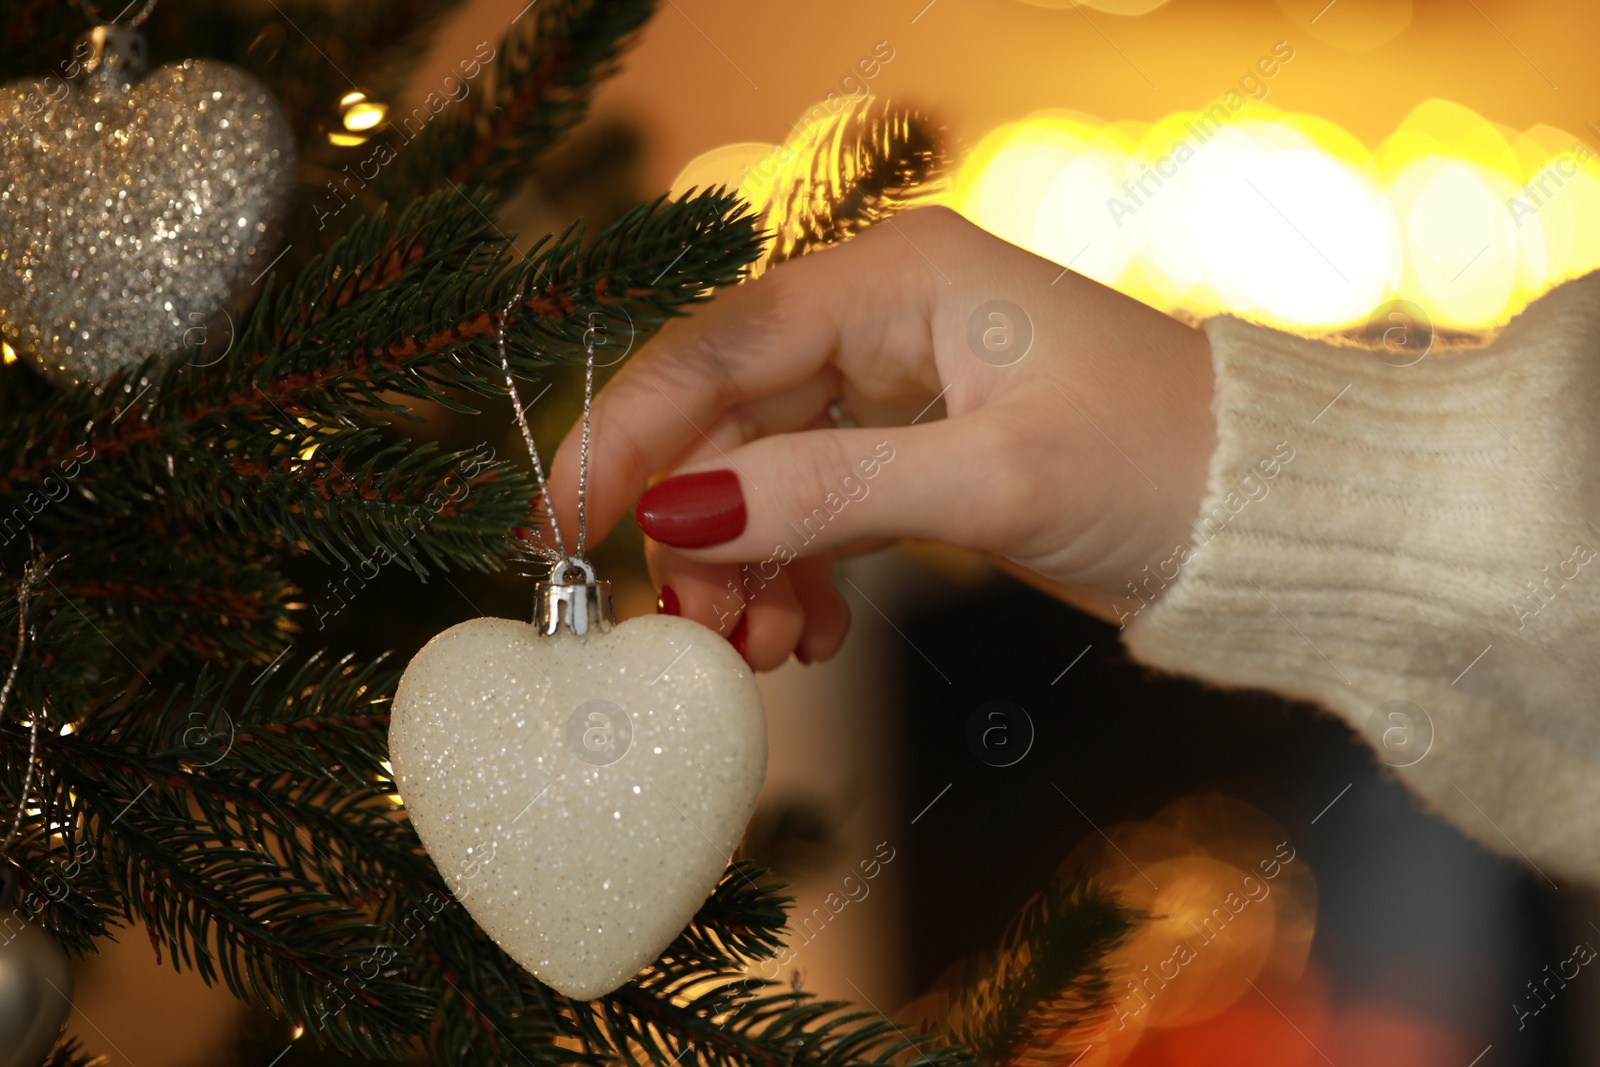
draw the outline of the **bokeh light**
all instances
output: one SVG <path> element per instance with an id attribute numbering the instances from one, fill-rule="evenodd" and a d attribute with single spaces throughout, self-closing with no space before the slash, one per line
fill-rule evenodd
<path id="1" fill-rule="evenodd" d="M 346 129 L 355 132 L 372 130 L 382 123 L 386 117 L 386 106 L 380 103 L 363 101 L 353 105 L 346 110 L 343 116 L 343 123 Z"/>
<path id="2" fill-rule="evenodd" d="M 1600 167 L 1579 137 L 1546 126 L 1520 133 L 1503 129 L 1464 107 L 1435 99 L 1418 106 L 1384 142 L 1371 150 L 1330 122 L 1257 104 L 1221 126 L 1184 112 L 1151 124 L 1115 123 L 1080 114 L 1040 113 L 990 133 L 965 160 L 954 187 L 953 206 L 989 231 L 1163 309 L 1202 315 L 1227 311 L 1286 328 L 1318 333 L 1358 325 L 1390 299 L 1412 300 L 1444 327 L 1475 330 L 1501 324 L 1550 286 L 1600 265 Z"/>
<path id="3" fill-rule="evenodd" d="M 385 123 L 387 116 L 387 105 L 369 99 L 363 91 L 356 90 L 344 94 L 339 101 L 340 121 L 341 129 L 330 130 L 327 135 L 330 143 L 342 147 L 354 147 L 365 143 Z"/>

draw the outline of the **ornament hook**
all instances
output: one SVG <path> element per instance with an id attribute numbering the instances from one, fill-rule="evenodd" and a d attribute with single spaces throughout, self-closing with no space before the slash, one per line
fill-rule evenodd
<path id="1" fill-rule="evenodd" d="M 145 77 L 149 70 L 148 46 L 142 33 L 128 25 L 108 21 L 96 25 L 80 38 L 87 51 L 82 70 L 103 90 L 114 94 L 125 92 Z"/>
<path id="2" fill-rule="evenodd" d="M 521 289 L 503 308 L 498 326 L 497 345 L 508 394 L 512 401 L 514 417 L 529 453 L 536 480 L 550 523 L 553 545 L 545 543 L 536 530 L 532 542 L 534 551 L 552 565 L 547 579 L 538 583 L 535 590 L 534 623 L 541 635 L 553 635 L 563 627 L 580 636 L 592 629 L 607 632 L 615 623 L 613 599 L 609 582 L 597 581 L 595 571 L 584 555 L 587 537 L 587 502 L 591 420 L 596 359 L 594 326 L 584 331 L 586 357 L 578 497 L 578 534 L 573 553 L 567 554 L 557 517 L 550 504 L 545 472 L 515 384 L 507 351 L 507 323 L 513 311 L 522 303 L 526 289 Z M 575 572 L 582 581 L 571 580 Z"/>

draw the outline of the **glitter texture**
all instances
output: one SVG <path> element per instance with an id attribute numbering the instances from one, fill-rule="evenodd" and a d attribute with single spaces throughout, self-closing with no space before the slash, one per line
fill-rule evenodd
<path id="1" fill-rule="evenodd" d="M 750 817 L 766 770 L 765 716 L 751 671 L 725 640 L 691 620 L 649 615 L 578 638 L 565 630 L 544 637 L 529 623 L 485 618 L 460 624 L 435 637 L 409 664 L 393 702 L 389 751 L 401 795 L 418 834 L 450 888 L 484 930 L 517 961 L 558 992 L 586 1001 L 614 990 L 655 959 L 688 923 L 714 887 Z M 619 751 L 597 762 L 593 752 L 617 743 Z M 612 711 L 627 715 L 627 731 Z"/>
<path id="2" fill-rule="evenodd" d="M 215 353 L 231 336 L 228 313 L 240 306 L 269 259 L 295 179 L 293 141 L 282 111 L 262 83 L 240 69 L 217 61 L 192 60 L 160 67 L 131 86 L 92 76 L 77 88 L 55 81 L 53 98 L 41 82 L 19 81 L 0 86 L 0 335 L 58 385 L 100 380 L 148 356 L 182 351 Z"/>

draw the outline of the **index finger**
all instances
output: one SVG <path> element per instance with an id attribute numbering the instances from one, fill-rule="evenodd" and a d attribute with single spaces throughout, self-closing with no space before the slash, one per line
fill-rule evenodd
<path id="1" fill-rule="evenodd" d="M 906 364 L 929 359 L 927 280 L 912 248 L 890 235 L 869 232 L 847 244 L 786 263 L 755 280 L 723 292 L 688 318 L 670 323 L 650 345 L 634 355 L 596 399 L 592 416 L 588 510 L 592 544 L 601 540 L 647 487 L 649 477 L 707 438 L 706 433 L 730 407 L 797 389 L 830 363 L 879 363 L 887 373 L 902 377 Z M 551 470 L 550 496 L 564 527 L 575 523 L 581 427 L 573 427 L 562 444 Z"/>

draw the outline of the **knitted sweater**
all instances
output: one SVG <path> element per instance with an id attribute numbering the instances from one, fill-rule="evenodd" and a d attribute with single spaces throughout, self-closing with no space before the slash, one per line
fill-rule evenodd
<path id="1" fill-rule="evenodd" d="M 1193 542 L 1171 563 L 1170 583 L 1124 634 L 1131 655 L 1145 664 L 1223 686 L 1265 689 L 1325 706 L 1371 740 L 1379 757 L 1435 809 L 1493 850 L 1521 858 L 1549 879 L 1600 880 L 1600 282 L 1600 271 L 1562 285 L 1538 300 L 1482 348 L 1431 351 L 1412 366 L 1395 366 L 1368 349 L 1312 341 L 1226 317 L 1207 322 L 1216 375 L 1214 406 L 1219 440 Z"/>

